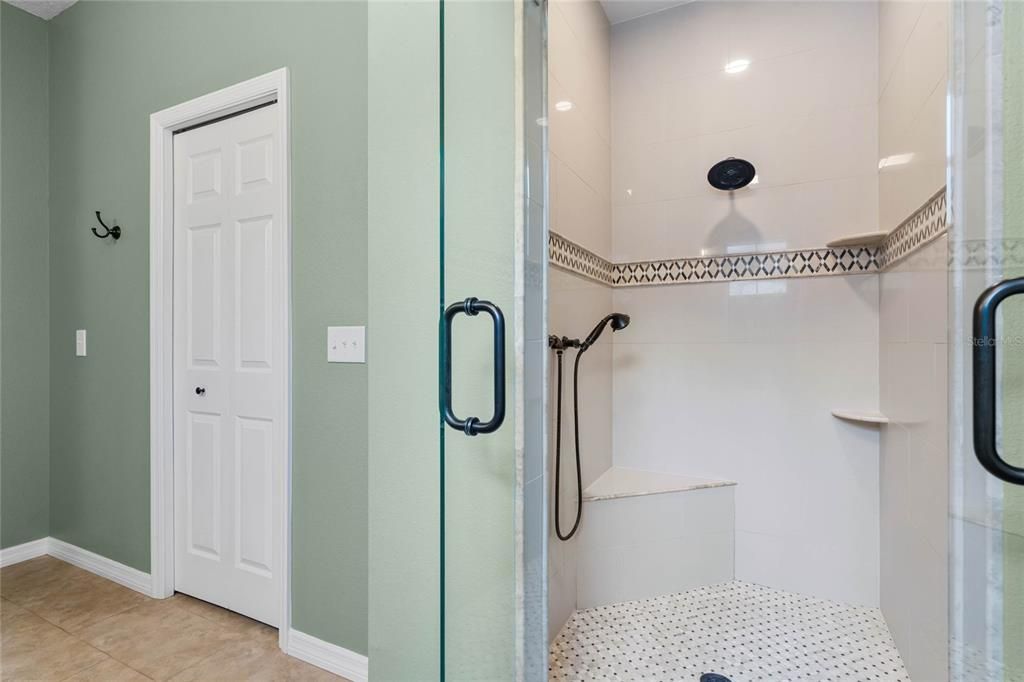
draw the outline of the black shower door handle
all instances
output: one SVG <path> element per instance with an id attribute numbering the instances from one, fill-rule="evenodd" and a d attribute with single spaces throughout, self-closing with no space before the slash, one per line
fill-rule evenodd
<path id="1" fill-rule="evenodd" d="M 488 301 L 482 301 L 472 297 L 460 302 L 449 305 L 445 311 L 442 332 L 443 336 L 442 341 L 445 350 L 443 366 L 441 406 L 445 422 L 454 429 L 459 430 L 470 436 L 494 432 L 502 425 L 505 414 L 505 323 L 503 314 L 499 307 Z M 486 313 L 491 317 L 493 326 L 493 365 L 494 375 L 493 412 L 489 420 L 483 421 L 476 417 L 459 418 L 454 414 L 452 406 L 452 330 L 454 318 L 459 314 L 475 316 L 481 311 Z"/>
<path id="2" fill-rule="evenodd" d="M 994 476 L 1009 483 L 1024 485 L 1024 469 L 1010 464 L 1001 457 L 996 446 L 997 427 L 996 420 L 997 404 L 996 347 L 996 316 L 998 305 L 1007 298 L 1024 292 L 1024 277 L 1002 281 L 986 289 L 977 300 L 974 310 L 973 329 L 973 421 L 975 454 L 983 467 Z"/>

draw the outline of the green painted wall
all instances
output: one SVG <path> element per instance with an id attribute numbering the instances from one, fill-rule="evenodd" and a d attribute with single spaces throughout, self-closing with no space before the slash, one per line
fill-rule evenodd
<path id="1" fill-rule="evenodd" d="M 373 680 L 438 680 L 440 668 L 439 458 L 438 379 L 439 246 L 439 96 L 438 3 L 412 1 L 371 3 L 369 9 L 368 169 L 369 187 L 369 364 L 370 531 L 370 675 Z"/>
<path id="2" fill-rule="evenodd" d="M 49 357 L 46 343 L 49 334 L 48 197 L 48 42 L 46 22 L 4 3 L 0 7 L 0 81 L 3 93 L 0 103 L 0 141 L 2 164 L 0 171 L 0 347 L 0 500 L 0 546 L 7 547 L 47 536 L 49 525 Z"/>
<path id="3" fill-rule="evenodd" d="M 293 170 L 293 627 L 363 654 L 367 652 L 367 554 L 366 367 L 325 363 L 325 328 L 330 324 L 361 324 L 366 318 L 366 4 L 361 2 L 85 2 L 78 3 L 50 22 L 51 118 L 51 482 L 51 535 L 142 570 L 149 570 L 148 287 L 148 116 L 155 111 L 285 65 L 291 69 Z M 118 244 L 96 240 L 87 229 L 97 208 L 123 228 Z M 74 329 L 89 329 L 89 357 L 74 358 Z"/>

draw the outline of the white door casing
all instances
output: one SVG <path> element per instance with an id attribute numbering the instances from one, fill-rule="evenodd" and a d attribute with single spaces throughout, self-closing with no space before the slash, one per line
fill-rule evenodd
<path id="1" fill-rule="evenodd" d="M 279 138 L 280 104 L 272 104 L 173 136 L 173 354 L 174 588 L 269 624 L 281 627 L 283 547 L 281 462 L 288 456 L 281 420 L 287 398 L 280 389 L 286 371 L 276 351 L 287 333 L 280 273 L 282 257 L 287 251 L 282 223 L 284 180 Z"/>

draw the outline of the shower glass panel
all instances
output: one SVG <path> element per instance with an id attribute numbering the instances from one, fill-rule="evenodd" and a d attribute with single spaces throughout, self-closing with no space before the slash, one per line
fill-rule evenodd
<path id="1" fill-rule="evenodd" d="M 475 435 L 442 424 L 442 662 L 444 680 L 508 679 L 516 669 L 516 493 L 517 481 L 515 349 L 520 317 L 514 297 L 516 204 L 514 194 L 516 131 L 512 124 L 515 107 L 515 2 L 443 2 L 442 56 L 443 138 L 442 250 L 444 255 L 440 301 L 442 309 L 455 304 L 450 335 L 452 415 L 462 421 L 476 418 L 484 431 Z M 493 304 L 493 310 L 463 309 L 463 302 L 473 298 Z M 489 433 L 500 414 L 500 398 L 504 397 L 504 420 Z M 504 359 L 504 377 L 495 377 L 494 366 Z M 493 315 L 501 312 L 505 330 L 499 329 Z M 503 332 L 503 347 L 496 347 L 495 336 Z"/>
<path id="2" fill-rule="evenodd" d="M 523 504 L 527 473 L 540 471 L 543 452 L 527 443 L 543 443 L 543 277 L 527 281 L 526 272 L 543 272 L 545 235 L 542 210 L 529 212 L 528 166 L 543 160 L 543 139 L 527 155 L 526 98 L 522 44 L 527 34 L 537 41 L 542 5 L 514 0 L 485 2 L 371 2 L 368 9 L 369 357 L 369 628 L 371 677 L 383 680 L 506 680 L 526 677 L 526 659 L 533 658 L 532 670 L 546 671 L 546 641 L 543 631 L 543 596 L 543 504 Z M 534 101 L 543 82 L 531 78 Z M 532 15 L 531 30 L 524 29 L 525 13 Z M 542 477 L 530 489 L 544 493 Z M 528 449 L 535 460 L 531 468 L 524 458 Z"/>
<path id="3" fill-rule="evenodd" d="M 1010 296 L 997 305 L 974 309 L 984 291 L 999 295 L 994 286 L 1013 287 L 1024 274 L 1024 101 L 1024 44 L 1018 39 L 1024 29 L 1024 4 L 960 0 L 954 4 L 951 108 L 950 239 L 950 478 L 950 678 L 954 680 L 1015 680 L 1024 677 L 1024 487 L 1021 483 L 1024 464 L 1024 296 Z M 994 330 L 984 325 L 986 320 L 994 321 Z"/>

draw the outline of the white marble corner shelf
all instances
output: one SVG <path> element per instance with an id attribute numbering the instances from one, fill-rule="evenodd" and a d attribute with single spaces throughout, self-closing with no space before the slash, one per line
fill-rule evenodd
<path id="1" fill-rule="evenodd" d="M 890 233 L 883 231 L 870 232 L 861 233 L 839 238 L 826 243 L 826 247 L 835 248 L 857 246 L 863 246 L 867 247 L 880 245 Z"/>
<path id="2" fill-rule="evenodd" d="M 835 409 L 831 412 L 834 417 L 847 421 L 869 424 L 880 425 L 889 423 L 888 417 L 876 411 L 839 409 Z"/>

